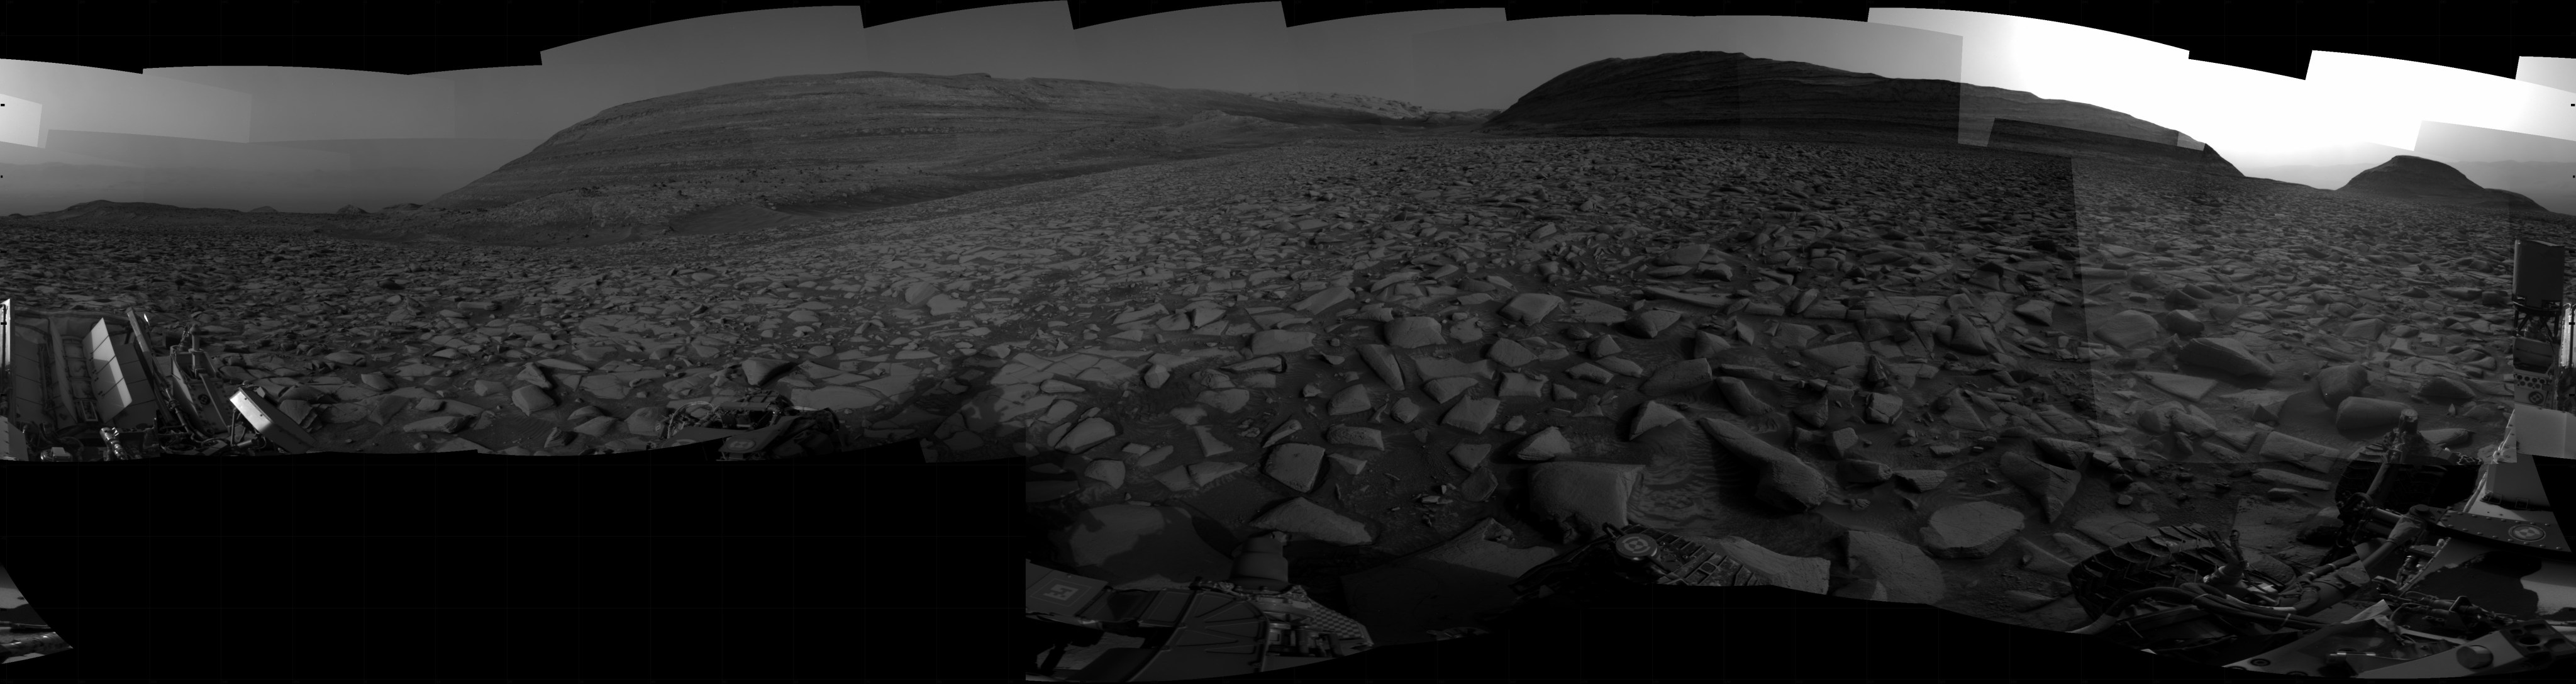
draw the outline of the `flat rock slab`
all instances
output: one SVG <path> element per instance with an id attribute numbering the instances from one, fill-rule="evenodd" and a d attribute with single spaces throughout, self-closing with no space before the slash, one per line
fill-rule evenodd
<path id="1" fill-rule="evenodd" d="M 1866 530 L 1854 529 L 1846 533 L 1845 540 L 1848 563 L 1854 575 L 1873 580 L 1886 591 L 1886 601 L 1929 604 L 1944 600 L 1946 593 L 1944 575 L 1939 565 L 1918 546 L 1895 537 Z"/>
<path id="2" fill-rule="evenodd" d="M 1252 336 L 1250 355 L 1254 357 L 1300 353 L 1312 348 L 1316 334 L 1312 332 L 1279 330 L 1260 331 Z"/>
<path id="3" fill-rule="evenodd" d="M 1329 403 L 1327 411 L 1328 415 L 1337 416 L 1365 412 L 1372 408 L 1372 402 L 1366 386 L 1354 384 L 1346 387 L 1335 395 Z"/>
<path id="4" fill-rule="evenodd" d="M 1707 542 L 1722 553 L 1763 577 L 1770 585 L 1809 593 L 1824 594 L 1829 591 L 1830 583 L 1831 561 L 1825 558 L 1792 556 L 1773 551 L 1740 537 L 1723 537 Z"/>
<path id="5" fill-rule="evenodd" d="M 1651 309 L 1637 313 L 1635 317 L 1627 322 L 1630 331 L 1643 338 L 1650 339 L 1658 337 L 1681 319 L 1681 313 L 1666 309 Z"/>
<path id="6" fill-rule="evenodd" d="M 2136 373 L 2150 385 L 2188 401 L 2199 402 L 2218 386 L 2218 381 L 2213 379 L 2178 374 L 2144 371 Z"/>
<path id="7" fill-rule="evenodd" d="M 1325 451 L 1322 447 L 1312 445 L 1291 443 L 1279 445 L 1273 449 L 1264 468 L 1264 472 L 1281 482 L 1301 492 L 1311 491 L 1319 474 Z"/>
<path id="8" fill-rule="evenodd" d="M 2339 458 L 2344 455 L 2335 449 L 2300 438 L 2276 431 L 2264 436 L 2258 454 L 2266 460 L 2281 461 L 2304 461 L 2317 458 Z"/>
<path id="9" fill-rule="evenodd" d="M 1934 490 L 1947 480 L 1947 471 L 1936 469 L 1906 469 L 1893 471 L 1890 475 L 1903 488 L 1914 493 L 1926 493 Z"/>
<path id="10" fill-rule="evenodd" d="M 2360 430 L 2388 428 L 2400 424 L 2403 414 L 2411 408 L 2407 404 L 2394 401 L 2356 396 L 2344 398 L 2337 406 L 2335 416 L 2337 428 L 2344 430 Z"/>
<path id="11" fill-rule="evenodd" d="M 1334 287 L 1317 292 L 1294 305 L 1295 310 L 1311 315 L 1319 314 L 1348 302 L 1356 295 L 1350 287 Z"/>
<path id="12" fill-rule="evenodd" d="M 2314 478 L 2274 469 L 2259 469 L 2252 475 L 2255 479 L 2274 484 L 2289 487 L 2294 487 L 2316 491 L 2322 491 L 2330 488 L 2330 484 Z"/>
<path id="13" fill-rule="evenodd" d="M 1483 380 L 1494 380 L 1497 376 L 1497 372 L 1489 361 L 1482 360 L 1470 362 L 1435 357 L 1419 356 L 1416 359 L 1416 369 L 1425 381 L 1455 377 L 1465 377 Z"/>
<path id="14" fill-rule="evenodd" d="M 1553 521 L 1568 544 L 1596 534 L 1604 522 L 1616 528 L 1627 525 L 1628 498 L 1639 484 L 1643 465 L 1557 461 L 1538 464 L 1531 468 L 1529 506 L 1541 518 Z"/>
<path id="15" fill-rule="evenodd" d="M 524 413 L 531 414 L 554 407 L 556 403 L 546 391 L 534 386 L 522 386 L 512 392 L 512 398 L 515 405 L 521 409 Z"/>
<path id="16" fill-rule="evenodd" d="M 401 428 L 401 432 L 414 433 L 428 432 L 445 433 L 454 433 L 462 427 L 466 420 L 463 416 L 448 415 L 422 419 L 406 424 Z"/>
<path id="17" fill-rule="evenodd" d="M 1085 420 L 1067 433 L 1057 445 L 1059 449 L 1073 453 L 1083 453 L 1118 434 L 1117 428 L 1106 419 L 1094 417 Z"/>
<path id="18" fill-rule="evenodd" d="M 1378 376 L 1391 387 L 1401 389 L 1408 386 L 1395 355 L 1387 345 L 1369 344 L 1360 346 L 1360 352 L 1363 359 Z"/>
<path id="19" fill-rule="evenodd" d="M 1454 462 L 1463 470 L 1475 471 L 1485 463 L 1491 454 L 1492 444 L 1460 444 L 1453 447 L 1449 453 Z"/>
<path id="20" fill-rule="evenodd" d="M 1055 533 L 1052 540 L 1078 574 L 1101 579 L 1120 589 L 1181 588 L 1199 577 L 1230 576 L 1232 564 L 1228 558 L 1206 544 L 1195 531 L 1190 514 L 1179 508 L 1160 506 L 1135 506 L 1122 503 L 1091 508 L 1075 516 L 1073 523 Z"/>
<path id="21" fill-rule="evenodd" d="M 2127 310 L 2119 313 L 2106 320 L 2095 329 L 2094 334 L 2103 341 L 2122 348 L 2132 348 L 2160 339 L 2164 333 L 2163 326 L 2151 315 L 2137 310 Z"/>
<path id="22" fill-rule="evenodd" d="M 1343 546 L 1365 545 L 1373 542 L 1373 537 L 1363 523 L 1302 497 L 1295 497 L 1282 502 L 1251 522 L 1251 526 L 1261 529 L 1283 531 Z"/>
<path id="23" fill-rule="evenodd" d="M 1970 559 L 1986 557 L 2012 540 L 2024 527 L 2027 517 L 2019 511 L 1992 502 L 1976 501 L 1942 508 L 1931 515 L 1927 526 L 1921 529 L 1922 545 L 1928 555 L 1937 558 Z"/>
<path id="24" fill-rule="evenodd" d="M 1470 377 L 1450 377 L 1431 380 L 1424 384 L 1423 391 L 1431 396 L 1436 402 L 1445 403 L 1457 398 L 1481 383 L 1478 379 Z"/>
<path id="25" fill-rule="evenodd" d="M 1617 324 L 1629 321 L 1630 315 L 1626 310 L 1597 300 L 1579 298 L 1572 301 L 1568 307 L 1568 317 L 1575 321 L 1588 323 Z"/>
<path id="26" fill-rule="evenodd" d="M 1211 461 L 1192 464 L 1186 467 L 1190 479 L 1196 488 L 1206 488 L 1225 477 L 1248 468 L 1249 464 L 1239 462 Z"/>
<path id="27" fill-rule="evenodd" d="M 2366 366 L 2359 364 L 2344 364 L 2325 368 L 2315 373 L 2314 380 L 2315 387 L 2327 406 L 2337 406 L 2370 386 L 2371 382 Z"/>
<path id="28" fill-rule="evenodd" d="M 1869 355 L 1867 345 L 1858 341 L 1851 341 L 1808 349 L 1804 353 L 1807 358 L 1832 369 L 1839 369 L 1862 365 L 1867 361 Z"/>
<path id="29" fill-rule="evenodd" d="M 1740 425 L 1716 418 L 1703 417 L 1700 424 L 1721 450 L 1754 463 L 1762 474 L 1756 486 L 1758 498 L 1774 506 L 1793 512 L 1805 512 L 1822 503 L 1830 493 L 1830 484 L 1822 473 L 1799 457 L 1764 441 L 1756 434 Z"/>
<path id="30" fill-rule="evenodd" d="M 1336 425 L 1328 428 L 1328 441 L 1335 444 L 1382 450 L 1386 448 L 1382 431 L 1372 428 L 1343 425 Z"/>

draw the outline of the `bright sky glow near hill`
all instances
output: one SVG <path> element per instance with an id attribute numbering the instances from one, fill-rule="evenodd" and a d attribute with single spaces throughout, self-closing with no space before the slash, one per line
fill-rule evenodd
<path id="1" fill-rule="evenodd" d="M 2076 25 L 1986 13 L 1904 8 L 1873 8 L 1866 22 L 1779 16 L 1593 15 L 1506 21 L 1500 8 L 1422 11 L 1359 17 L 1286 27 L 1278 3 L 1243 3 L 1170 12 L 1073 29 L 1065 2 L 1037 2 L 960 11 L 864 27 L 859 6 L 808 7 L 724 14 L 638 28 L 546 49 L 532 65 L 411 74 L 257 65 L 173 65 L 136 72 L 0 59 L 0 164 L 62 163 L 115 172 L 90 181 L 20 177 L 0 191 L 0 212 L 45 211 L 100 198 L 207 206 L 253 173 L 324 174 L 346 180 L 312 198 L 242 198 L 296 212 L 427 199 L 499 167 L 563 128 L 620 103 L 770 76 L 867 70 L 1083 79 L 1243 91 L 1323 91 L 1386 97 L 1438 110 L 1499 109 L 1557 73 L 1594 60 L 1696 50 L 1728 51 L 1894 77 L 1949 79 L 2103 106 L 2168 127 L 2215 148 L 2248 174 L 2332 187 L 2358 170 L 2403 153 L 2458 164 L 2509 162 L 2576 163 L 2576 59 L 2526 57 L 2514 79 L 2353 53 L 2313 52 L 2304 80 L 2193 59 L 2181 48 Z M 2475 166 L 2464 170 L 2485 184 L 2547 195 L 2548 174 L 2503 181 Z M 150 181 L 135 180 L 142 170 L 168 171 Z"/>

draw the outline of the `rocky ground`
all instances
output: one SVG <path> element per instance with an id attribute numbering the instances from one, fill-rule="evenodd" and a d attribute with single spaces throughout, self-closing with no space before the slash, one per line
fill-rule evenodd
<path id="1" fill-rule="evenodd" d="M 2341 455 L 2413 406 L 2448 445 L 2491 443 L 2502 419 L 2496 360 L 2507 238 L 2560 228 L 2257 180 L 2115 167 L 2022 153 L 1702 139 L 1476 139 L 1324 141 L 1020 185 L 758 234 L 686 236 L 573 250 L 383 243 L 305 232 L 230 234 L 0 221 L 0 288 L 38 308 L 140 308 L 197 318 L 228 376 L 281 387 L 333 447 L 358 452 L 476 449 L 535 455 L 643 449 L 647 427 L 677 403 L 768 388 L 843 414 L 868 442 L 923 437 L 931 459 L 1025 459 L 1030 553 L 1131 588 L 1226 576 L 1235 544 L 1268 528 L 1292 531 L 1292 573 L 1322 601 L 1368 622 L 1382 644 L 1426 640 L 1508 600 L 1499 585 L 1602 524 L 1638 521 L 1699 537 L 1754 571 L 1747 580 L 1860 598 L 1925 603 L 1994 620 L 2060 630 L 2083 618 L 2063 579 L 2069 564 L 2156 526 L 2195 522 L 2238 531 L 2262 570 L 2300 569 L 2319 560 L 2298 534 L 2321 521 Z"/>

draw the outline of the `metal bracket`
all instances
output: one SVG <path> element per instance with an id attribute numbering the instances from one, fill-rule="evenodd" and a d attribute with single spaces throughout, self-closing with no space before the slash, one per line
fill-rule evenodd
<path id="1" fill-rule="evenodd" d="M 2453 510 L 2442 512 L 2435 523 L 2442 528 L 2498 542 L 2560 552 L 2568 552 L 2570 548 L 2563 532 L 2555 524 L 2541 521 L 2524 521 Z"/>

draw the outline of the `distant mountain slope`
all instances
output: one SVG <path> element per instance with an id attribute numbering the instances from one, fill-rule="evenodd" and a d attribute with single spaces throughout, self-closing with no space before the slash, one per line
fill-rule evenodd
<path id="1" fill-rule="evenodd" d="M 1890 78 L 1797 62 L 1752 58 L 1740 53 L 1696 51 L 1629 59 L 1607 59 L 1575 67 L 1534 89 L 1478 130 L 1501 135 L 1657 135 L 1836 140 L 1896 144 L 1952 145 L 1958 142 L 1962 126 L 1983 126 L 1973 118 L 1988 117 L 2053 127 L 2015 129 L 2026 142 L 2068 153 L 2132 162 L 2175 163 L 2222 175 L 2236 175 L 2233 167 L 2207 165 L 2199 151 L 2179 146 L 2178 132 L 2103 107 L 2038 97 L 2029 93 L 1939 80 Z M 2189 152 L 2179 163 L 2144 145 L 2162 145 Z"/>
<path id="2" fill-rule="evenodd" d="M 1430 110 L 1410 103 L 1372 96 L 1337 93 L 1300 91 L 1296 92 L 1269 92 L 1251 93 L 1252 96 L 1271 101 L 1337 108 L 1373 114 L 1394 121 L 1413 123 L 1426 123 L 1437 126 L 1480 124 L 1500 110 L 1482 109 L 1461 112 Z"/>
<path id="3" fill-rule="evenodd" d="M 485 242 L 543 244 L 637 238 L 662 234 L 747 229 L 804 221 L 798 206 L 824 206 L 852 210 L 1132 166 L 1270 146 L 1311 138 L 1371 134 L 1391 123 L 1348 109 L 1267 100 L 1238 93 L 1055 79 L 855 72 L 784 77 L 730 84 L 619 105 L 565 129 L 519 159 L 430 203 L 431 211 L 386 220 L 403 232 Z"/>
<path id="4" fill-rule="evenodd" d="M 1421 119 L 1430 115 L 1432 111 L 1410 103 L 1380 97 L 1339 93 L 1297 91 L 1293 92 L 1255 92 L 1248 95 L 1269 101 L 1338 108 L 1369 113 L 1389 119 Z"/>

